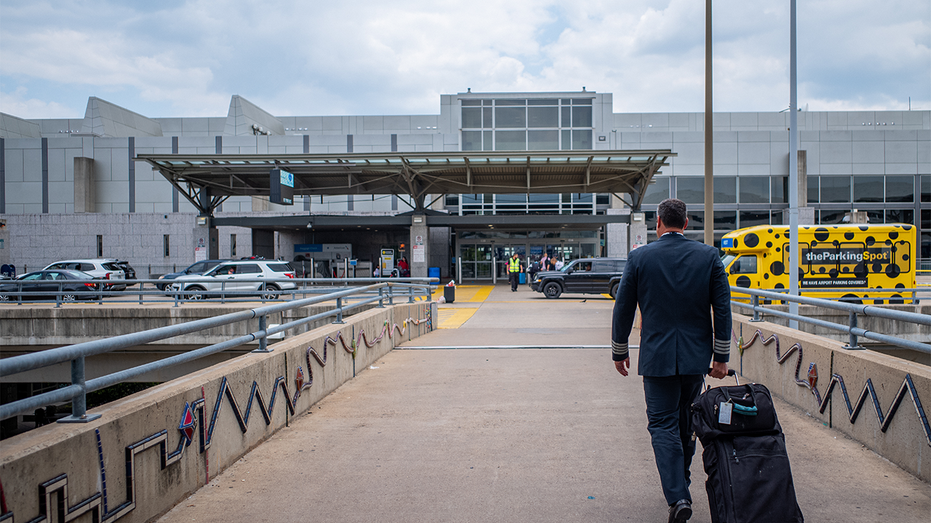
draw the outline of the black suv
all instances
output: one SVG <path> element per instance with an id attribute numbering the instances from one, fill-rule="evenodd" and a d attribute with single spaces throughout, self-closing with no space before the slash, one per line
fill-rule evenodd
<path id="1" fill-rule="evenodd" d="M 544 271 L 537 273 L 531 283 L 531 287 L 534 291 L 543 292 L 546 297 L 555 299 L 565 292 L 569 293 L 608 294 L 614 299 L 625 266 L 627 262 L 627 258 L 586 258 L 575 260 L 558 271 Z"/>

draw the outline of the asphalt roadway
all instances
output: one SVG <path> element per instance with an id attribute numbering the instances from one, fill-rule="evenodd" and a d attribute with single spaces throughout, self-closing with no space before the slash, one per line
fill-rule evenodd
<path id="1" fill-rule="evenodd" d="M 613 303 L 607 296 L 569 295 L 551 301 L 523 286 L 516 294 L 501 284 L 496 287 L 459 287 L 455 303 L 440 305 L 439 329 L 397 348 L 323 400 L 163 516 L 159 521 L 470 522 L 666 522 L 667 514 L 647 432 L 642 380 L 637 376 L 620 377 L 610 359 L 610 320 Z M 788 404 L 775 401 L 785 433 L 799 502 L 807 522 L 931 522 L 931 486 Z M 711 522 L 699 448 L 692 466 L 693 523 Z"/>

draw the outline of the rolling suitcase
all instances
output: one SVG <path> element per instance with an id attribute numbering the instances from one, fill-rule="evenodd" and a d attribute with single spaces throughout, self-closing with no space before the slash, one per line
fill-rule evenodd
<path id="1" fill-rule="evenodd" d="M 769 390 L 761 384 L 748 384 L 707 389 L 692 405 L 692 425 L 703 446 L 702 460 L 707 477 L 706 486 L 713 523 L 802 523 L 804 519 L 797 501 L 783 434 L 773 404 Z"/>

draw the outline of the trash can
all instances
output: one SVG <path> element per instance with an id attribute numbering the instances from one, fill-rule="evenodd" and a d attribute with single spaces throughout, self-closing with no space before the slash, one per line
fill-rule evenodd
<path id="1" fill-rule="evenodd" d="M 428 270 L 428 277 L 431 278 L 435 278 L 439 279 L 440 277 L 440 268 L 438 267 L 429 267 Z"/>
<path id="2" fill-rule="evenodd" d="M 455 286 L 444 286 L 444 298 L 447 303 L 453 303 L 455 300 Z"/>

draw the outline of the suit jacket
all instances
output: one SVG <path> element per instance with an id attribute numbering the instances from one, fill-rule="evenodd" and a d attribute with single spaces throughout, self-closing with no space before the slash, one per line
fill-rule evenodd
<path id="1" fill-rule="evenodd" d="M 645 376 L 705 375 L 712 359 L 726 363 L 729 358 L 731 331 L 730 292 L 726 273 L 716 249 L 675 233 L 668 233 L 649 245 L 633 250 L 630 254 L 617 292 L 612 325 L 612 359 L 618 362 L 628 357 L 628 340 L 636 310 L 639 304 L 642 319 L 638 373 Z"/>

